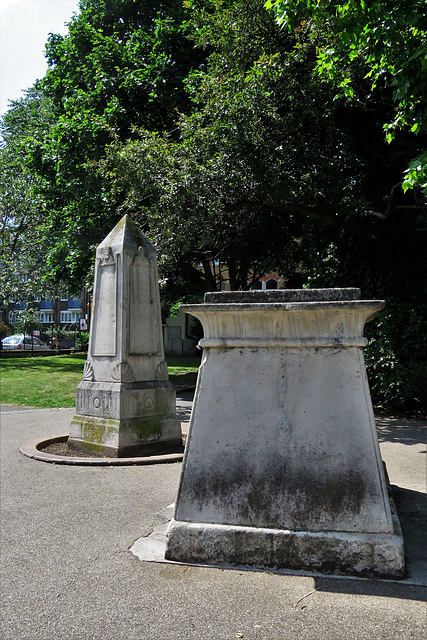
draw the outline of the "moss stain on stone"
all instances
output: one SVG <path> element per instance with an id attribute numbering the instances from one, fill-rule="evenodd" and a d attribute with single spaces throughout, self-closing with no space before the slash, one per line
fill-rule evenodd
<path id="1" fill-rule="evenodd" d="M 97 418 L 91 417 L 83 420 L 82 427 L 82 436 L 84 441 L 96 445 L 101 445 L 106 443 L 118 432 L 119 426 L 119 421 L 113 419 Z"/>

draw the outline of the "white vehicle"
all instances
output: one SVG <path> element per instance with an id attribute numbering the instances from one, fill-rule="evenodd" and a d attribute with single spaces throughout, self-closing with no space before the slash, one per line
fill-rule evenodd
<path id="1" fill-rule="evenodd" d="M 26 336 L 22 334 L 16 334 L 2 339 L 2 349 L 7 350 L 26 350 L 41 351 L 50 350 L 49 346 L 36 337 Z"/>

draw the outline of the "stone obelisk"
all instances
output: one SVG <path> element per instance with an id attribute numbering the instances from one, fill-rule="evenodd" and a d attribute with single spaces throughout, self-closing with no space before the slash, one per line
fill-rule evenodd
<path id="1" fill-rule="evenodd" d="M 88 355 L 84 368 L 83 379 L 76 389 L 76 414 L 71 421 L 68 445 L 74 449 L 114 457 L 155 454 L 175 450 L 183 445 L 180 422 L 176 414 L 175 390 L 169 381 L 164 353 L 156 256 L 154 248 L 131 219 L 126 214 L 99 246 L 96 255 L 92 318 Z"/>

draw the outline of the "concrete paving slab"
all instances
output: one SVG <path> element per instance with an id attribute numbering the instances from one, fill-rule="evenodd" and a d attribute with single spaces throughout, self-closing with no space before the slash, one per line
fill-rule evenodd
<path id="1" fill-rule="evenodd" d="M 425 637 L 426 608 L 424 587 L 405 583 L 300 575 L 288 575 L 140 561 L 129 551 L 133 544 L 166 523 L 167 515 L 160 511 L 175 501 L 182 464 L 136 467 L 94 468 L 61 466 L 39 462 L 19 454 L 19 446 L 27 440 L 66 431 L 73 413 L 71 409 L 5 413 L 1 415 L 0 449 L 2 626 L 0 633 L 3 640 L 232 640 L 317 640 L 324 638 L 335 640 L 416 640 Z M 392 485 L 402 490 L 402 501 L 413 515 L 413 527 L 422 533 L 424 512 L 421 507 L 425 478 L 425 422 L 384 421 L 380 437 L 382 453 L 387 465 Z"/>

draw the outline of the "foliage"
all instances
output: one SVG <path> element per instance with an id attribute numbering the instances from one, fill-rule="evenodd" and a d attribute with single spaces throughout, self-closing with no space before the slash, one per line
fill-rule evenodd
<path id="1" fill-rule="evenodd" d="M 204 53 L 195 52 L 181 30 L 185 12 L 180 0 L 165 0 L 154 3 L 147 0 L 80 0 L 80 14 L 71 19 L 67 36 L 51 35 L 46 48 L 50 68 L 43 82 L 43 91 L 52 103 L 55 122 L 40 140 L 34 140 L 32 151 L 33 169 L 49 184 L 45 194 L 49 205 L 48 227 L 52 243 L 47 255 L 48 271 L 55 279 L 66 278 L 69 282 L 81 284 L 89 270 L 95 246 L 117 222 L 117 204 L 111 197 L 109 184 L 94 171 L 95 163 L 104 156 L 106 146 L 115 135 L 121 140 L 131 137 L 133 126 L 143 126 L 151 130 L 173 129 L 175 109 L 188 109 L 191 104 L 182 82 L 188 71 L 203 62 Z"/>
<path id="2" fill-rule="evenodd" d="M 0 322 L 0 339 L 2 339 L 10 335 L 10 329 L 4 322 Z"/>
<path id="3" fill-rule="evenodd" d="M 79 332 L 78 337 L 77 335 L 76 348 L 80 351 L 86 351 L 88 350 L 89 340 L 89 333 L 83 332 Z"/>
<path id="4" fill-rule="evenodd" d="M 3 118 L 1 124 L 3 144 L 0 148 L 0 262 L 2 266 L 0 273 L 0 303 L 5 304 L 9 298 L 19 301 L 30 299 L 43 291 L 42 276 L 45 271 L 43 236 L 44 218 L 46 213 L 45 202 L 42 193 L 42 180 L 29 166 L 28 150 L 32 140 L 41 136 L 51 126 L 50 105 L 40 91 L 39 84 L 28 91 L 25 98 L 15 101 Z"/>
<path id="5" fill-rule="evenodd" d="M 196 108 L 193 113 L 181 116 L 177 123 L 179 138 L 140 130 L 139 137 L 123 145 L 119 139 L 111 148 L 107 162 L 103 163 L 103 175 L 112 181 L 117 193 L 126 193 L 123 209 L 136 216 L 151 235 L 160 250 L 160 270 L 169 279 L 178 274 L 194 288 L 216 289 L 226 276 L 232 289 L 247 288 L 251 278 L 275 270 L 288 276 L 311 264 L 315 237 L 318 251 L 324 239 L 324 227 L 333 228 L 346 223 L 346 219 L 369 210 L 358 185 L 361 169 L 359 160 L 334 120 L 335 105 L 329 90 L 310 73 L 315 49 L 307 49 L 292 57 L 279 53 L 288 43 L 288 37 L 283 35 L 259 3 L 230 2 L 210 14 L 194 5 L 191 32 L 197 42 L 214 50 L 207 60 L 207 70 L 189 75 L 187 86 Z"/>
<path id="6" fill-rule="evenodd" d="M 67 36 L 51 34 L 45 50 L 50 67 L 45 78 L 28 91 L 25 99 L 14 102 L 0 125 L 4 142 L 0 158 L 0 257 L 3 267 L 0 283 L 3 298 L 22 299 L 34 290 L 39 294 L 43 288 L 57 289 L 65 281 L 73 291 L 85 284 L 90 287 L 92 280 L 91 266 L 96 246 L 118 220 L 116 210 L 119 203 L 112 199 L 109 184 L 94 169 L 96 163 L 105 153 L 105 147 L 115 134 L 121 140 L 131 137 L 133 126 L 143 126 L 153 130 L 173 129 L 176 109 L 185 111 L 191 108 L 191 101 L 184 87 L 183 80 L 191 69 L 199 68 L 206 56 L 202 50 L 195 51 L 183 32 L 186 11 L 179 0 L 163 0 L 155 3 L 145 0 L 80 0 L 80 13 L 71 19 Z M 24 284 L 23 275 L 30 278 Z"/>
<path id="7" fill-rule="evenodd" d="M 384 299 L 387 307 L 365 328 L 369 343 L 365 352 L 368 374 L 374 401 L 382 405 L 427 415 L 427 308 L 425 302 L 427 294 L 427 263 L 424 250 L 427 240 L 427 226 L 425 216 L 417 214 L 409 222 L 406 212 L 400 210 L 384 221 L 372 221 L 359 236 L 343 235 L 336 244 L 331 245 L 326 256 L 320 257 L 309 281 L 310 287 L 361 286 L 363 299 Z"/>
<path id="8" fill-rule="evenodd" d="M 23 309 L 17 312 L 17 320 L 15 324 L 14 329 L 16 333 L 22 333 L 26 335 L 32 335 L 34 330 L 40 330 L 41 326 L 38 316 L 38 311 L 34 308 L 28 307 L 25 309 Z"/>
<path id="9" fill-rule="evenodd" d="M 358 75 L 361 67 L 371 83 L 370 91 L 391 87 L 395 110 L 392 118 L 383 124 L 388 141 L 392 140 L 399 129 L 405 128 L 416 134 L 427 133 L 427 111 L 426 106 L 427 84 L 427 19 L 424 0 L 414 0 L 410 3 L 393 0 L 375 0 L 368 2 L 364 0 L 335 0 L 331 2 L 315 2 L 311 0 L 267 0 L 264 6 L 275 9 L 278 22 L 290 32 L 296 33 L 298 39 L 316 36 L 321 32 L 325 41 L 318 47 L 317 72 L 329 80 L 333 80 L 342 93 L 352 99 L 359 99 L 353 83 L 355 70 Z M 423 152 L 411 162 L 404 184 L 404 190 L 417 186 L 427 194 L 427 183 L 426 176 L 427 166 L 426 143 L 424 138 Z"/>
<path id="10" fill-rule="evenodd" d="M 232 289 L 247 288 L 250 274 L 257 276 L 274 269 L 291 279 L 296 271 L 309 271 L 317 253 L 324 251 L 330 242 L 346 228 L 357 234 L 371 216 L 386 220 L 396 209 L 418 207 L 419 203 L 396 186 L 405 163 L 405 157 L 414 147 L 400 136 L 388 148 L 381 135 L 375 134 L 380 117 L 387 109 L 388 95 L 366 99 L 359 105 L 336 100 L 336 93 L 312 72 L 318 44 L 314 38 L 295 50 L 293 38 L 276 28 L 269 14 L 256 2 L 249 4 L 236 1 L 226 3 L 206 2 L 190 4 L 193 11 L 189 32 L 199 46 L 210 47 L 206 70 L 189 75 L 187 86 L 196 107 L 193 113 L 181 116 L 177 124 L 179 139 L 146 131 L 124 145 L 118 139 L 102 169 L 117 191 L 127 193 L 123 209 L 138 217 L 160 248 L 160 268 L 167 278 L 178 274 L 194 288 L 200 286 L 200 273 L 206 289 L 216 289 L 225 271 Z"/>

